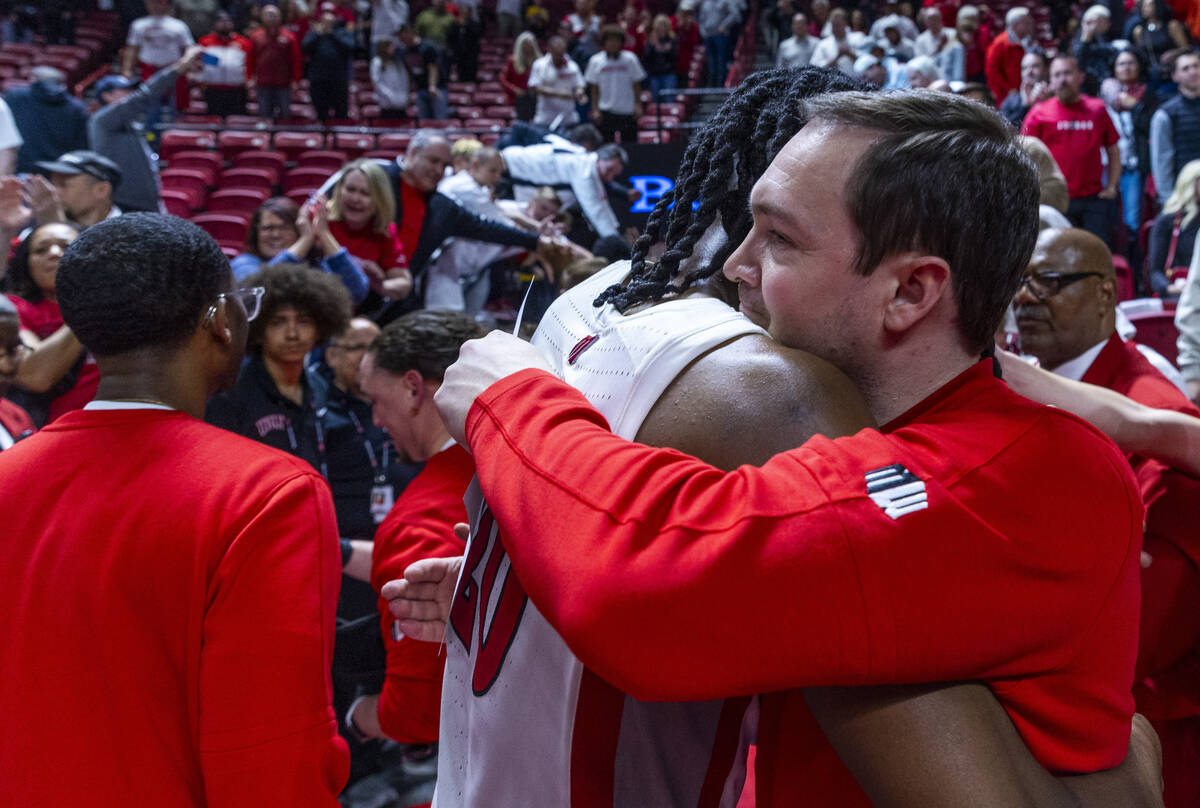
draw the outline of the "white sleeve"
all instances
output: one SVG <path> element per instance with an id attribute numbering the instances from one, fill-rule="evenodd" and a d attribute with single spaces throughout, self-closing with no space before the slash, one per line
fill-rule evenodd
<path id="1" fill-rule="evenodd" d="M 142 40 L 144 25 L 140 24 L 144 21 L 140 19 L 132 22 L 129 29 L 126 44 L 131 46 L 140 47 L 142 44 Z"/>
<path id="2" fill-rule="evenodd" d="M 623 51 L 622 54 L 628 54 L 628 60 L 633 67 L 633 74 L 632 79 L 636 82 L 641 82 L 646 78 L 647 74 L 640 61 L 635 54 L 628 51 Z"/>
<path id="3" fill-rule="evenodd" d="M 585 88 L 587 83 L 584 78 L 577 65 L 572 62 L 574 68 L 571 72 L 573 88 Z"/>
<path id="4" fill-rule="evenodd" d="M 531 65 L 529 77 L 527 84 L 529 88 L 540 86 L 543 80 L 542 77 L 541 63 L 538 59 Z"/>
<path id="5" fill-rule="evenodd" d="M 596 170 L 596 163 L 590 155 L 573 163 L 578 170 L 572 172 L 571 188 L 577 199 L 584 215 L 600 237 L 619 235 L 619 224 L 608 200 Z M 582 170 L 585 164 L 588 170 Z"/>
<path id="6" fill-rule="evenodd" d="M 589 84 L 593 84 L 597 82 L 600 69 L 600 63 L 596 56 L 602 56 L 603 52 L 600 54 L 595 54 L 589 59 L 584 77 L 585 81 Z"/>
<path id="7" fill-rule="evenodd" d="M 0 99 L 0 150 L 18 148 L 24 143 L 16 124 L 10 109 L 6 102 Z"/>

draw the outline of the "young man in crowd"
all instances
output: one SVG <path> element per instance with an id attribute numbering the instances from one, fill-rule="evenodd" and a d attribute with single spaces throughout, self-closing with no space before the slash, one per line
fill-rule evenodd
<path id="1" fill-rule="evenodd" d="M 646 77 L 646 73 L 636 55 L 623 49 L 625 39 L 623 30 L 618 26 L 611 25 L 604 28 L 602 34 L 602 50 L 589 59 L 584 77 L 590 88 L 592 118 L 606 141 L 614 141 L 618 132 L 623 143 L 634 143 L 637 139 L 637 118 L 642 115 L 643 107 L 640 96 L 641 82 Z"/>
<path id="2" fill-rule="evenodd" d="M 252 74 L 250 70 L 253 48 L 250 40 L 235 32 L 233 19 L 227 11 L 222 10 L 217 12 L 212 31 L 201 37 L 197 43 L 205 49 L 206 55 L 198 81 L 203 84 L 206 104 L 209 115 L 245 115 L 247 100 L 247 83 Z"/>
<path id="3" fill-rule="evenodd" d="M 122 175 L 119 167 L 111 160 L 95 152 L 86 150 L 66 153 L 54 161 L 37 163 L 37 168 L 48 174 L 59 203 L 58 208 L 38 220 L 39 224 L 49 221 L 64 221 L 82 230 L 99 222 L 122 215 L 122 210 L 113 201 L 114 190 L 120 186 Z"/>

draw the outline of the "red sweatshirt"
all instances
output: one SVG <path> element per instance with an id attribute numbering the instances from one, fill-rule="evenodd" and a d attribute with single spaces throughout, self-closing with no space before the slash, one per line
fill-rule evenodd
<path id="1" fill-rule="evenodd" d="M 270 35 L 265 28 L 258 28 L 251 32 L 248 37 L 253 47 L 249 55 L 247 70 L 260 87 L 286 88 L 302 78 L 302 61 L 300 45 L 296 35 L 286 29 L 279 29 L 274 36 Z"/>
<path id="2" fill-rule="evenodd" d="M 331 710 L 330 666 L 341 561 L 330 489 L 310 465 L 172 410 L 73 411 L 0 455 L 0 506 L 4 527 L 0 550 L 0 622 L 0 712 L 6 723 L 0 742 L 0 801 L 11 806 L 313 806 L 334 808 L 348 772 L 348 758 Z"/>
<path id="3" fill-rule="evenodd" d="M 726 473 L 672 450 L 646 447 L 618 439 L 579 393 L 543 371 L 525 371 L 500 381 L 476 399 L 466 429 L 485 496 L 502 527 L 512 562 L 529 596 L 588 668 L 638 699 L 696 700 L 809 686 L 982 679 L 992 687 L 1038 761 L 1054 771 L 1089 771 L 1117 764 L 1127 752 L 1138 613 L 1138 568 L 1143 508 L 1127 461 L 1107 438 L 1078 418 L 1019 398 L 991 375 L 991 361 L 974 365 L 886 428 L 832 441 L 819 437 L 764 464 Z M 812 806 L 866 804 L 857 786 L 840 778 L 824 737 L 798 732 L 759 749 L 760 759 L 788 780 L 759 791 L 759 806 L 793 804 L 799 794 Z M 803 758 L 824 761 L 816 770 L 792 764 Z"/>
<path id="4" fill-rule="evenodd" d="M 417 560 L 462 555 L 466 545 L 454 535 L 454 524 L 468 521 L 463 496 L 475 473 L 471 455 L 460 446 L 454 445 L 433 456 L 418 475 L 405 489 L 375 533 L 371 581 L 377 592 L 390 580 L 402 578 L 405 569 Z M 441 694 L 445 653 L 442 645 L 404 638 L 395 641 L 392 632 L 393 618 L 384 599 L 380 598 L 381 627 L 387 654 L 386 676 L 377 711 L 381 727 L 390 738 L 407 743 L 432 743 L 438 739 Z"/>

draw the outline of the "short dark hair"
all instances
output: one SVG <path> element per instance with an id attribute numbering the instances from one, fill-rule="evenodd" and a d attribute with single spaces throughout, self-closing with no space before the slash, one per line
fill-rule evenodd
<path id="1" fill-rule="evenodd" d="M 609 23 L 602 26 L 600 33 L 601 45 L 612 39 L 616 39 L 623 43 L 625 40 L 625 32 L 622 27 L 614 23 Z"/>
<path id="2" fill-rule="evenodd" d="M 572 142 L 590 151 L 593 151 L 601 147 L 604 143 L 603 137 L 599 130 L 594 124 L 588 123 L 581 123 L 568 130 L 568 139 Z"/>
<path id="3" fill-rule="evenodd" d="M 53 222 L 34 227 L 27 236 L 18 243 L 9 266 L 7 277 L 9 290 L 17 296 L 31 303 L 40 303 L 45 296 L 32 277 L 29 264 L 31 245 L 34 236 L 45 227 L 61 225 L 61 223 Z M 73 230 L 78 231 L 73 225 L 65 225 Z"/>
<path id="4" fill-rule="evenodd" d="M 1036 168 L 1015 139 L 1015 133 L 994 110 L 969 100 L 934 91 L 914 90 L 883 94 L 842 93 L 809 99 L 804 105 L 808 118 L 879 133 L 879 139 L 862 154 L 847 180 L 844 193 L 847 210 L 860 235 L 855 270 L 866 276 L 887 256 L 908 251 L 923 251 L 943 258 L 950 265 L 960 330 L 972 350 L 984 350 L 991 342 L 1005 310 L 1014 295 L 1037 239 L 1039 218 L 1039 183 Z"/>
<path id="5" fill-rule="evenodd" d="M 425 379 L 442 381 L 447 368 L 456 361 L 462 344 L 469 340 L 482 337 L 485 331 L 473 318 L 461 312 L 442 310 L 419 310 L 404 315 L 386 326 L 367 348 L 378 368 L 400 375 L 414 369 Z"/>
<path id="6" fill-rule="evenodd" d="M 65 250 L 56 277 L 56 295 L 64 320 L 83 344 L 97 356 L 113 356 L 137 350 L 175 348 L 187 340 L 220 293 L 233 288 L 229 263 L 217 242 L 199 226 L 177 217 L 153 213 L 129 213 L 90 226 Z"/>
<path id="7" fill-rule="evenodd" d="M 285 197 L 273 197 L 265 201 L 256 209 L 251 218 L 247 232 L 246 248 L 249 253 L 258 255 L 258 237 L 264 213 L 270 213 L 280 218 L 290 225 L 294 225 L 299 215 L 299 207 L 297 203 Z M 268 260 L 275 256 L 258 256 Z"/>
<path id="8" fill-rule="evenodd" d="M 753 186 L 778 151 L 806 122 L 799 101 L 812 95 L 850 90 L 871 90 L 871 86 L 836 69 L 809 67 L 768 70 L 751 74 L 725 100 L 715 115 L 691 137 L 677 173 L 675 186 L 658 201 L 633 249 L 628 282 L 609 287 L 596 298 L 595 305 L 610 303 L 622 311 L 641 302 L 660 300 L 720 273 L 726 259 L 748 234 L 753 220 L 749 212 L 749 197 Z M 691 270 L 682 280 L 675 280 L 682 262 L 691 257 L 697 242 L 718 219 L 727 239 L 708 262 Z M 661 241 L 668 247 L 656 263 L 646 260 L 651 247 Z"/>
<path id="9" fill-rule="evenodd" d="M 280 308 L 289 306 L 313 318 L 317 329 L 317 343 L 323 343 L 344 330 L 349 322 L 353 307 L 349 292 L 337 276 L 303 265 L 283 263 L 266 266 L 242 281 L 246 287 L 262 286 L 265 290 L 259 314 L 250 324 L 247 342 L 253 346 L 259 346 L 268 323 Z"/>

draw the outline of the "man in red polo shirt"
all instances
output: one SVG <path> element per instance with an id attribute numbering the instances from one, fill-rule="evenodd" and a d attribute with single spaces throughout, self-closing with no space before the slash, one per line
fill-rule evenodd
<path id="1" fill-rule="evenodd" d="M 1048 147 L 1066 178 L 1070 200 L 1066 214 L 1074 226 L 1083 228 L 1095 234 L 1111 247 L 1117 210 L 1117 197 L 1121 172 L 1119 136 L 1104 103 L 1099 99 L 1083 95 L 1080 90 L 1085 76 L 1073 55 L 1060 55 L 1051 62 L 1049 82 L 1053 97 L 1034 105 L 1024 119 L 1021 132 L 1042 140 Z M 1101 150 L 1107 157 L 1107 168 L 1101 165 Z"/>
<path id="2" fill-rule="evenodd" d="M 1154 562 L 1142 572 L 1142 604 L 1137 675 L 1134 694 L 1138 709 L 1153 721 L 1163 742 L 1167 808 L 1200 805 L 1200 636 L 1200 531 L 1194 519 L 1195 502 L 1200 501 L 1200 482 L 1156 460 L 1131 454 L 1128 458 L 1137 478 L 1148 513 L 1144 548 Z M 1023 283 L 1014 300 L 1022 351 L 1038 358 L 1042 366 L 1060 376 L 1109 388 L 1145 405 L 1200 416 L 1200 411 L 1149 362 L 1139 345 L 1124 341 L 1116 331 L 1116 283 L 1109 250 L 1096 238 L 1083 230 L 1047 230 L 1041 234 Z"/>
<path id="3" fill-rule="evenodd" d="M 984 68 L 987 84 L 998 105 L 1013 91 L 1019 89 L 1021 81 L 1020 63 L 1030 44 L 1034 29 L 1034 20 L 1028 9 L 1021 7 L 1014 7 L 1005 14 L 1006 30 L 994 39 L 987 48 Z"/>
<path id="4" fill-rule="evenodd" d="M 648 448 L 617 439 L 580 395 L 551 376 L 536 349 L 498 334 L 465 346 L 437 396 L 451 432 L 467 440 L 521 591 L 535 603 L 585 665 L 614 685 L 640 699 L 699 699 L 808 686 L 977 678 L 989 683 L 1039 762 L 1058 771 L 1089 771 L 1120 760 L 1129 736 L 1142 508 L 1131 473 L 1119 452 L 1100 434 L 1070 416 L 1022 401 L 992 377 L 992 361 L 980 361 L 1022 271 L 1036 231 L 1037 180 L 1001 120 L 971 104 L 904 93 L 877 97 L 846 94 L 808 102 L 814 120 L 787 145 L 754 189 L 751 233 L 726 264 L 726 275 L 739 282 L 742 311 L 782 343 L 806 349 L 846 370 L 884 428 L 833 441 L 817 438 L 756 468 L 725 473 L 673 451 Z M 761 729 L 758 804 L 862 805 L 866 799 L 830 750 L 800 697 L 792 695 L 769 710 L 779 720 Z M 918 163 L 928 181 L 921 204 L 899 204 L 915 191 L 908 168 Z M 1030 487 L 1030 475 L 1046 475 L 1060 486 L 1053 499 Z M 1062 494 L 1062 479 L 1081 495 Z"/>

